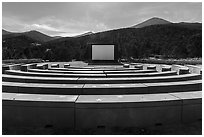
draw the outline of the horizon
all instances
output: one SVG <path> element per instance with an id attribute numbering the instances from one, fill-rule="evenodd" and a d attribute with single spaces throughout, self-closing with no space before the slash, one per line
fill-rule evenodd
<path id="1" fill-rule="evenodd" d="M 185 22 L 192 23 L 202 23 L 202 3 L 200 2 L 137 2 L 85 2 L 87 3 L 82 2 L 78 3 L 70 2 L 54 2 L 56 3 L 48 2 L 2 2 L 2 29 L 11 32 L 24 32 L 28 31 L 35 30 L 47 35 L 52 36 L 61 36 L 65 37 L 74 36 L 82 34 L 89 32 L 94 32 L 94 33 L 116 29 L 124 28 L 133 26 L 154 17 L 160 18 L 169 21 L 173 23 Z"/>

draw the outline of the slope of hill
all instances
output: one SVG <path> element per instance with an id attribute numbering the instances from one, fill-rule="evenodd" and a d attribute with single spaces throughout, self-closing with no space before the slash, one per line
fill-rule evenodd
<path id="1" fill-rule="evenodd" d="M 35 39 L 34 42 L 35 44 L 30 43 L 29 41 L 22 46 L 21 38 L 19 41 L 19 37 L 15 37 L 4 39 L 3 46 L 3 55 L 6 59 L 13 58 L 22 58 L 22 53 L 25 58 L 38 58 L 47 59 L 53 61 L 69 61 L 72 59 L 83 60 L 87 60 L 89 57 L 88 44 L 92 43 L 99 44 L 107 43 L 114 44 L 118 46 L 119 53 L 119 57 L 124 58 L 128 57 L 143 58 L 149 57 L 151 55 L 162 55 L 165 57 L 181 58 L 194 57 L 202 57 L 202 23 L 166 23 L 168 24 L 153 25 L 137 28 L 126 28 L 106 31 L 83 36 L 79 37 L 65 37 L 52 40 L 42 43 L 39 47 Z M 13 53 L 8 58 L 5 53 Z M 20 46 L 24 47 L 16 52 L 15 52 Z M 15 48 L 10 48 L 11 46 Z M 29 45 L 31 46 L 24 46 Z M 16 49 L 14 50 L 10 49 Z"/>
<path id="2" fill-rule="evenodd" d="M 10 38 L 24 35 L 25 36 L 29 37 L 33 39 L 42 43 L 45 42 L 55 39 L 57 38 L 53 37 L 52 37 L 44 34 L 40 32 L 36 31 L 35 30 L 26 32 L 18 33 L 6 33 L 4 32 L 8 32 L 4 30 L 1 31 L 5 33 L 2 35 L 2 38 L 3 40 L 7 38 Z"/>
<path id="3" fill-rule="evenodd" d="M 76 36 L 73 37 L 80 37 L 89 35 L 94 34 L 94 33 L 90 31 Z"/>
<path id="4" fill-rule="evenodd" d="M 136 25 L 132 26 L 132 28 L 140 28 L 153 25 L 168 24 L 172 22 L 170 22 L 160 18 L 154 17 L 152 18 L 147 20 L 143 22 Z"/>
<path id="5" fill-rule="evenodd" d="M 3 29 L 2 30 L 2 35 L 5 35 L 10 34 L 12 33 Z"/>

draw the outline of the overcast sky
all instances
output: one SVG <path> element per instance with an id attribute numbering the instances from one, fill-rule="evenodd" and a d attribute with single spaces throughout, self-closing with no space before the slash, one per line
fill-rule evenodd
<path id="1" fill-rule="evenodd" d="M 69 2 L 65 3 L 58 3 L 38 2 L 34 3 L 28 2 L 29 3 L 17 2 L 3 2 L 2 7 L 2 25 L 3 29 L 14 32 L 22 32 L 30 30 L 37 30 L 46 34 L 53 36 L 57 35 L 64 36 L 70 36 L 90 31 L 94 32 L 98 32 L 113 29 L 127 27 L 132 26 L 153 17 L 157 17 L 165 19 L 172 22 L 202 22 L 202 3 L 175 3 L 162 3 L 158 2 L 154 3 L 147 2 L 143 3 L 136 2 L 130 3 L 131 2 L 124 3 L 120 2 L 104 3 L 95 3 L 91 2 L 83 3 L 73 3 Z"/>

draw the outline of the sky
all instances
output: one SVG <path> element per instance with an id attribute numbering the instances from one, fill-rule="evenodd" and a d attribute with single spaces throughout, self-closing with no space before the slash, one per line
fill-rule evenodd
<path id="1" fill-rule="evenodd" d="M 202 2 L 172 2 L 170 3 L 164 2 L 165 3 L 157 2 L 95 2 L 97 3 L 91 2 L 50 2 L 2 2 L 2 28 L 8 31 L 15 32 L 23 32 L 32 30 L 36 30 L 48 35 L 53 36 L 72 36 L 80 34 L 91 31 L 94 32 L 98 32 L 121 28 L 129 27 L 135 25 L 153 17 L 158 17 L 175 23 L 182 22 L 202 22 Z"/>

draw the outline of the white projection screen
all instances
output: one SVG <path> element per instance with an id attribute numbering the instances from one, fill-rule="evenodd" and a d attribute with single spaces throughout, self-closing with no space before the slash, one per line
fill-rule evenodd
<path id="1" fill-rule="evenodd" d="M 92 45 L 92 60 L 114 60 L 114 45 Z"/>

